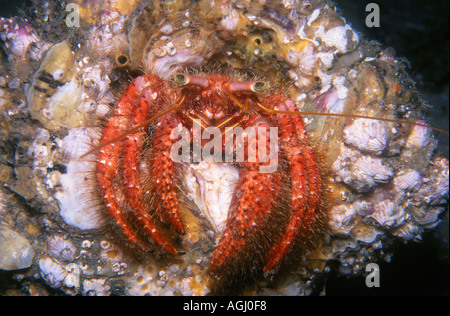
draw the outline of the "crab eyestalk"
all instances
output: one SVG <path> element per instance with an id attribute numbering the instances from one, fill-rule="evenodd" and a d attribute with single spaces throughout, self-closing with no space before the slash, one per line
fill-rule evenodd
<path id="1" fill-rule="evenodd" d="M 246 82 L 236 82 L 230 83 L 229 88 L 230 92 L 261 92 L 265 90 L 267 86 L 265 82 L 263 81 L 250 81 Z"/>
<path id="2" fill-rule="evenodd" d="M 177 84 L 182 85 L 191 85 L 198 86 L 204 88 L 208 87 L 208 79 L 201 77 L 197 76 L 187 75 L 181 73 L 177 73 L 174 77 L 174 80 Z"/>

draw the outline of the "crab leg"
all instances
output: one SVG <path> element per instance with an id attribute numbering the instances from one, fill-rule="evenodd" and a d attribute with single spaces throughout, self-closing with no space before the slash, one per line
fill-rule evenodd
<path id="1" fill-rule="evenodd" d="M 137 220 L 142 226 L 144 230 L 154 241 L 158 245 L 164 250 L 172 254 L 177 254 L 177 250 L 159 233 L 155 225 L 148 214 L 143 201 L 143 188 L 141 184 L 139 168 L 139 157 L 143 147 L 144 139 L 146 135 L 143 127 L 136 132 L 127 136 L 124 142 L 125 144 L 124 148 L 125 154 L 124 159 L 123 174 L 126 191 L 127 200 L 134 212 Z M 144 96 L 139 98 L 133 113 L 132 127 L 136 126 L 148 119 L 152 111 L 150 109 L 154 102 L 150 105 Z M 149 88 L 145 91 L 150 94 Z"/>
<path id="2" fill-rule="evenodd" d="M 300 115 L 294 116 L 285 114 L 279 116 L 279 124 L 281 131 L 281 142 L 280 146 L 287 159 L 290 170 L 291 182 L 291 208 L 292 212 L 287 226 L 282 235 L 269 252 L 268 259 L 263 271 L 269 271 L 279 264 L 282 259 L 290 250 L 296 238 L 303 236 L 310 228 L 316 212 L 320 204 L 321 185 L 321 181 L 318 164 L 314 157 L 312 150 L 306 142 L 306 135 L 303 121 Z M 274 109 L 284 111 L 296 111 L 295 105 L 292 99 L 280 102 L 282 103 Z"/>
<path id="3" fill-rule="evenodd" d="M 171 132 L 180 122 L 174 113 L 170 112 L 159 120 L 153 141 L 152 154 L 150 165 L 151 180 L 157 207 L 156 211 L 162 222 L 172 224 L 179 233 L 184 233 L 184 227 L 179 210 L 179 203 L 176 190 L 177 184 L 177 168 L 175 163 L 170 156 L 170 151 L 172 147 L 177 140 L 170 138 Z"/>
<path id="4" fill-rule="evenodd" d="M 121 163 L 121 158 L 123 151 L 123 142 L 120 141 L 103 146 L 99 151 L 97 167 L 97 180 L 104 200 L 107 213 L 115 220 L 115 224 L 120 228 L 125 236 L 131 243 L 139 245 L 143 249 L 147 248 L 142 241 L 130 228 L 124 215 L 121 210 L 115 189 L 120 190 L 120 186 L 114 185 L 118 180 L 120 172 L 118 168 Z M 115 115 L 109 120 L 102 136 L 101 143 L 109 143 L 111 139 L 115 138 L 117 134 L 122 134 L 127 130 L 130 124 L 126 109 L 138 97 L 139 93 L 133 84 L 131 85 L 123 95 L 118 104 L 115 111 Z"/>
<path id="5" fill-rule="evenodd" d="M 157 83 L 164 83 L 160 79 L 153 76 L 147 76 L 136 79 L 130 86 L 119 101 L 113 117 L 109 120 L 101 141 L 105 145 L 99 151 L 97 170 L 97 179 L 105 201 L 105 206 L 108 213 L 115 221 L 129 241 L 138 245 L 146 251 L 147 246 L 130 227 L 128 222 L 121 210 L 120 204 L 125 204 L 122 200 L 126 197 L 128 203 L 135 213 L 136 219 L 142 226 L 147 234 L 152 237 L 154 241 L 166 251 L 173 254 L 177 253 L 176 249 L 160 235 L 154 224 L 149 217 L 142 202 L 142 189 L 138 172 L 139 168 L 137 154 L 141 151 L 144 134 L 143 128 L 134 134 L 127 135 L 126 139 L 112 142 L 119 135 L 126 134 L 130 127 L 135 126 L 146 119 L 152 114 L 148 102 L 149 86 L 157 88 Z M 121 156 L 125 154 L 122 173 L 125 184 L 125 195 L 119 184 L 120 178 Z"/>
<path id="6" fill-rule="evenodd" d="M 280 196 L 281 176 L 278 171 L 271 173 L 261 173 L 260 168 L 263 164 L 259 162 L 249 162 L 247 160 L 240 165 L 240 175 L 232 199 L 228 216 L 227 225 L 216 249 L 210 261 L 209 270 L 212 275 L 220 278 L 220 273 L 226 267 L 230 268 L 233 274 L 239 273 L 239 271 L 245 271 L 245 267 L 240 264 L 243 262 L 250 262 L 265 261 L 263 255 L 265 246 L 271 244 L 270 239 L 272 235 L 270 231 L 264 231 L 264 227 L 272 214 L 278 201 Z M 255 144 L 251 144 L 257 139 L 249 139 L 248 148 L 257 148 Z M 269 129 L 269 125 L 261 122 L 256 125 Z M 257 117 L 248 123 L 256 122 L 261 117 Z M 237 261 L 233 258 L 241 258 L 244 256 L 243 260 Z"/>

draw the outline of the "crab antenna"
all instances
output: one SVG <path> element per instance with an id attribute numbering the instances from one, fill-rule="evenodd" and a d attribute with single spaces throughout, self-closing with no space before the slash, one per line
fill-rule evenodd
<path id="1" fill-rule="evenodd" d="M 276 114 L 302 115 L 320 116 L 331 117 L 356 118 L 375 120 L 395 123 L 412 125 L 426 127 L 448 135 L 449 135 L 449 132 L 445 130 L 422 123 L 424 121 L 414 121 L 416 122 L 393 119 L 372 117 L 363 115 L 351 114 L 334 113 L 312 112 L 308 112 L 300 111 L 302 112 L 292 111 L 287 111 L 271 109 L 266 107 L 258 101 L 257 103 L 258 107 L 269 113 Z"/>
<path id="2" fill-rule="evenodd" d="M 379 118 L 361 115 L 350 114 L 328 113 L 305 112 L 300 112 L 301 115 L 322 116 L 336 117 L 357 118 L 358 118 L 383 121 L 387 122 L 403 124 L 419 126 L 426 127 L 448 135 L 449 133 L 448 131 L 432 126 L 431 126 L 421 122 L 425 122 L 423 121 L 407 121 L 394 119 L 384 118 Z"/>

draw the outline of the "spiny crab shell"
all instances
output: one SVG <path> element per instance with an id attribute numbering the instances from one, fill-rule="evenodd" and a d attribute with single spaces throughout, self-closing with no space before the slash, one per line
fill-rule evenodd
<path id="1" fill-rule="evenodd" d="M 29 45 L 30 36 L 26 36 L 14 46 L 7 42 L 6 53 L 15 57 L 14 47 L 27 47 L 9 68 L 3 65 L 0 92 L 0 109 L 2 118 L 1 173 L 5 188 L 0 188 L 0 232 L 14 231 L 21 235 L 20 247 L 35 250 L 22 262 L 10 258 L 7 269 L 30 267 L 20 278 L 27 280 L 39 274 L 48 286 L 68 294 L 105 295 L 116 293 L 131 295 L 204 295 L 209 293 L 205 273 L 211 255 L 224 224 L 232 191 L 237 180 L 237 170 L 234 166 L 206 163 L 186 166 L 181 175 L 186 191 L 187 205 L 194 205 L 183 213 L 187 229 L 182 241 L 186 254 L 176 258 L 150 254 L 138 260 L 109 238 L 104 213 L 95 178 L 96 154 L 80 157 L 98 144 L 105 118 L 110 116 L 119 90 L 123 91 L 130 81 L 129 74 L 153 73 L 167 80 L 183 69 L 213 69 L 216 73 L 228 68 L 261 78 L 293 99 L 301 111 L 361 114 L 368 116 L 421 122 L 427 111 L 402 63 L 375 44 L 365 41 L 336 11 L 327 1 L 135 1 L 125 10 L 126 1 L 104 2 L 80 0 L 81 26 L 56 37 L 26 29 L 37 45 Z M 327 221 L 329 229 L 316 248 L 289 271 L 288 276 L 278 280 L 263 279 L 249 286 L 246 293 L 261 294 L 309 294 L 315 291 L 316 279 L 330 272 L 330 261 L 339 262 L 339 272 L 345 275 L 363 273 L 366 265 L 389 256 L 395 241 L 420 240 L 423 232 L 438 225 L 448 200 L 448 160 L 435 154 L 437 143 L 431 130 L 424 127 L 362 119 L 327 118 L 304 115 L 311 143 L 316 143 L 327 187 Z M 1 36 L 18 41 L 22 39 L 8 35 L 13 29 L 3 27 Z M 15 248 L 13 244 L 1 253 L 6 257 Z M 29 291 L 41 292 L 46 290 L 30 286 Z M 23 200 L 32 211 L 24 211 Z M 49 16 L 44 11 L 35 16 Z"/>

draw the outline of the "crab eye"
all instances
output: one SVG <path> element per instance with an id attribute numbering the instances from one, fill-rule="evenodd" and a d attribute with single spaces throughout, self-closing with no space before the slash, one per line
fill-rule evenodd
<path id="1" fill-rule="evenodd" d="M 265 82 L 263 81 L 258 81 L 254 83 L 251 88 L 253 90 L 251 91 L 257 92 L 261 92 L 265 90 L 267 86 Z"/>
<path id="2" fill-rule="evenodd" d="M 188 77 L 185 75 L 180 73 L 176 73 L 178 74 L 175 74 L 174 79 L 175 82 L 181 85 L 186 85 L 188 82 Z"/>

